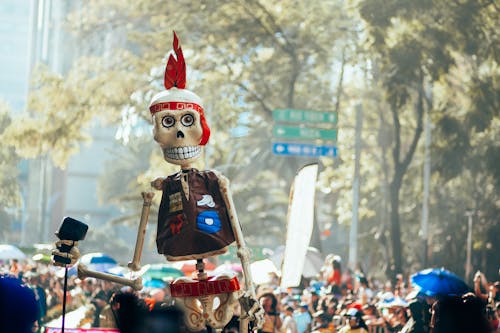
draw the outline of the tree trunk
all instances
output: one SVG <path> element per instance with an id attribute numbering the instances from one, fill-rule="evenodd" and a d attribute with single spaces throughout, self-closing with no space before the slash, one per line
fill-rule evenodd
<path id="1" fill-rule="evenodd" d="M 390 212 L 391 239 L 393 262 L 388 271 L 393 278 L 397 273 L 402 273 L 402 266 L 403 250 L 401 242 L 401 233 L 399 217 L 399 192 L 401 187 L 402 179 L 403 174 L 400 165 L 398 169 L 395 170 L 395 174 L 390 186 L 390 205 L 391 209 Z"/>
<path id="2" fill-rule="evenodd" d="M 394 104 L 391 108 L 393 119 L 395 144 L 393 148 L 394 173 L 390 188 L 391 213 L 390 211 L 391 227 L 391 239 L 392 251 L 394 262 L 394 267 L 390 270 L 392 275 L 402 273 L 403 255 L 403 248 L 401 242 L 401 232 L 399 216 L 399 194 L 404 176 L 413 157 L 420 137 L 423 130 L 424 99 L 423 76 L 422 72 L 420 82 L 417 93 L 417 99 L 415 107 L 416 125 L 411 142 L 407 151 L 401 160 L 401 143 L 402 139 L 401 132 L 401 127 L 398 107 Z"/>

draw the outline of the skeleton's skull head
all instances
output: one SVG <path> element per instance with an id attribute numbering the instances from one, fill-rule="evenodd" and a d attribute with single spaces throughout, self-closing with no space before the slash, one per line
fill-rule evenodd
<path id="1" fill-rule="evenodd" d="M 159 144 L 163 152 L 164 159 L 171 164 L 180 165 L 183 169 L 190 168 L 192 163 L 201 155 L 201 146 L 207 143 L 210 132 L 205 120 L 201 99 L 191 91 L 184 89 L 171 88 L 154 96 L 150 106 L 150 110 L 153 116 L 153 130 L 154 138 Z"/>

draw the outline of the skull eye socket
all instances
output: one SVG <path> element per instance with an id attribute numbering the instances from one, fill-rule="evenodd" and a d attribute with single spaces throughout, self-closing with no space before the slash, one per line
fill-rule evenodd
<path id="1" fill-rule="evenodd" d="M 162 126 L 166 128 L 172 127 L 175 123 L 175 118 L 171 116 L 166 116 L 162 118 Z"/>
<path id="2" fill-rule="evenodd" d="M 181 120 L 182 125 L 186 126 L 187 127 L 192 126 L 195 120 L 193 115 L 191 114 L 186 114 L 182 116 L 180 122 Z"/>

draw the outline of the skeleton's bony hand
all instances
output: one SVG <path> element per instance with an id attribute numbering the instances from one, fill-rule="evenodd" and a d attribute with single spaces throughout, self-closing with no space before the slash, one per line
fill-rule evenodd
<path id="1" fill-rule="evenodd" d="M 263 326 L 265 318 L 265 312 L 258 302 L 256 303 L 260 305 L 258 305 L 256 310 L 255 311 L 252 315 L 254 318 L 256 327 L 259 328 L 260 328 Z"/>
<path id="2" fill-rule="evenodd" d="M 261 328 L 264 323 L 265 310 L 264 310 L 256 298 L 248 292 L 244 292 L 242 296 L 239 299 L 240 304 L 245 318 L 249 318 L 252 321 L 254 321 L 254 323 L 257 328 Z"/>
<path id="3" fill-rule="evenodd" d="M 77 247 L 78 242 L 71 240 L 60 240 L 55 243 L 56 249 L 52 253 L 52 264 L 56 266 L 66 267 L 73 266 L 77 262 L 80 257 L 80 252 Z M 69 252 L 64 252 L 64 249 L 69 247 L 70 248 Z"/>

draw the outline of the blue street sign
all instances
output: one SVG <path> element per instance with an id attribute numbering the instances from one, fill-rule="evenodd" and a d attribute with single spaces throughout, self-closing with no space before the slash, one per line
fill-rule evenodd
<path id="1" fill-rule="evenodd" d="M 281 142 L 277 142 L 273 143 L 273 147 L 272 149 L 274 154 L 279 155 L 298 156 L 317 157 L 321 156 L 328 157 L 337 157 L 337 146 L 317 146 L 313 144 L 293 143 Z"/>

